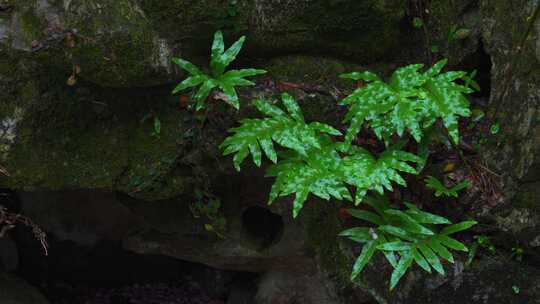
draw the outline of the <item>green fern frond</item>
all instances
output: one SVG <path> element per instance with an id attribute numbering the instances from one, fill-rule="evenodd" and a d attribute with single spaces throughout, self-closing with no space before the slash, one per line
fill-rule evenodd
<path id="1" fill-rule="evenodd" d="M 448 235 L 468 229 L 477 223 L 473 221 L 467 221 L 452 225 L 447 219 L 421 210 L 411 204 L 406 204 L 408 209 L 404 211 L 390 208 L 389 204 L 376 204 L 376 210 L 379 215 L 368 211 L 352 209 L 348 211 L 353 217 L 370 222 L 376 226 L 370 227 L 356 227 L 345 230 L 339 234 L 363 245 L 362 251 L 353 268 L 351 279 L 355 279 L 374 254 L 378 251 L 382 252 L 394 269 L 390 281 L 390 289 L 394 288 L 412 264 L 416 264 L 425 271 L 431 273 L 432 268 L 441 275 L 445 273 L 440 258 L 454 264 L 454 258 L 450 250 L 467 251 L 467 246 Z M 374 204 L 373 198 L 367 198 L 369 206 Z M 436 225 L 447 225 L 444 229 L 438 230 Z M 398 261 L 394 258 L 399 255 Z"/>
<path id="2" fill-rule="evenodd" d="M 260 167 L 263 152 L 274 164 L 265 175 L 276 178 L 269 197 L 269 204 L 279 197 L 295 194 L 293 216 L 296 217 L 310 193 L 323 199 L 353 200 L 347 186 L 356 188 L 355 202 L 359 204 L 370 189 L 382 194 L 385 190 L 393 190 L 392 182 L 406 186 L 406 181 L 398 174 L 402 172 L 414 174 L 418 172 L 408 163 L 418 163 L 422 160 L 413 154 L 390 148 L 377 157 L 359 147 L 351 147 L 347 150 L 338 150 L 340 143 L 334 143 L 328 135 L 341 135 L 339 131 L 328 125 L 318 122 L 306 123 L 298 105 L 290 95 L 283 93 L 282 98 L 286 111 L 263 100 L 257 100 L 253 103 L 257 109 L 268 117 L 259 119 L 246 119 L 241 121 L 241 126 L 229 130 L 235 134 L 224 140 L 221 146 L 224 155 L 233 154 L 234 167 L 239 170 L 242 162 L 250 153 L 255 164 Z M 274 144 L 293 151 L 287 153 L 280 153 L 280 163 Z"/>
<path id="3" fill-rule="evenodd" d="M 173 58 L 173 62 L 192 75 L 176 86 L 172 93 L 175 94 L 188 88 L 200 86 L 194 97 L 196 111 L 204 108 L 206 99 L 214 88 L 218 88 L 222 91 L 226 98 L 228 103 L 238 110 L 240 105 L 238 96 L 234 87 L 243 86 L 250 86 L 255 84 L 244 78 L 258 75 L 266 73 L 266 70 L 254 69 L 250 69 L 232 70 L 225 72 L 226 67 L 234 60 L 240 51 L 245 40 L 244 35 L 232 45 L 229 49 L 225 51 L 222 32 L 218 31 L 215 33 L 211 53 L 211 58 L 210 65 L 211 75 L 204 74 L 201 70 L 191 63 L 183 59 L 177 58 Z"/>
<path id="4" fill-rule="evenodd" d="M 297 217 L 307 198 L 310 193 L 323 199 L 328 200 L 332 197 L 339 200 L 353 200 L 343 180 L 340 170 L 341 158 L 335 149 L 332 146 L 328 145 L 320 149 L 311 149 L 307 155 L 303 156 L 297 153 L 293 155 L 284 154 L 284 160 L 275 165 L 271 166 L 267 171 L 266 176 L 273 177 L 277 177 L 272 187 L 269 199 L 270 204 L 278 197 L 283 196 L 287 196 L 294 193 L 295 197 L 293 208 L 293 217 Z"/>
<path id="5" fill-rule="evenodd" d="M 363 148 L 353 146 L 347 151 L 351 154 L 344 157 L 340 170 L 345 178 L 345 182 L 350 185 L 356 187 L 356 192 L 355 203 L 357 204 L 362 201 L 367 191 L 374 190 L 382 195 L 385 189 L 389 191 L 393 191 L 392 182 L 395 182 L 400 185 L 406 186 L 406 181 L 400 176 L 399 172 L 403 172 L 413 174 L 417 174 L 416 170 L 406 162 L 414 162 L 418 163 L 422 160 L 414 154 L 392 149 L 388 149 L 377 158 Z"/>
<path id="6" fill-rule="evenodd" d="M 234 154 L 234 163 L 235 167 L 239 172 L 241 163 L 251 153 L 253 161 L 257 166 L 261 166 L 261 148 L 265 154 L 273 163 L 277 162 L 278 155 L 274 147 L 274 143 L 297 152 L 301 155 L 306 156 L 311 148 L 321 149 L 322 134 L 341 135 L 339 131 L 328 125 L 320 123 L 306 123 L 299 107 L 294 99 L 286 93 L 282 93 L 282 101 L 288 111 L 284 111 L 278 107 L 264 100 L 256 100 L 253 104 L 259 111 L 269 117 L 258 119 L 245 119 L 240 121 L 241 126 L 229 130 L 233 135 L 225 139 L 220 148 L 224 149 L 223 155 Z"/>
<path id="7" fill-rule="evenodd" d="M 417 156 L 406 152 L 390 149 L 384 152 L 377 158 L 366 150 L 358 147 L 351 147 L 348 151 L 348 155 L 342 157 L 338 151 L 336 145 L 327 140 L 321 149 L 313 148 L 305 155 L 296 154 L 292 155 L 283 155 L 284 160 L 275 165 L 271 166 L 267 172 L 267 176 L 277 177 L 270 194 L 270 203 L 280 196 L 285 196 L 295 193 L 293 216 L 296 217 L 310 193 L 318 197 L 328 200 L 333 197 L 339 200 L 345 199 L 352 202 L 352 198 L 348 190 L 348 186 L 355 188 L 356 193 L 355 200 L 356 204 L 360 203 L 369 190 L 374 190 L 382 194 L 384 189 L 392 191 L 392 181 L 402 185 L 406 185 L 405 181 L 398 172 L 416 174 L 415 169 L 406 162 L 418 162 Z"/>
<path id="8" fill-rule="evenodd" d="M 341 101 L 341 105 L 351 105 L 344 121 L 350 125 L 344 142 L 350 144 L 362 127 L 364 121 L 368 123 L 379 139 L 383 140 L 388 144 L 392 135 L 396 134 L 401 137 L 405 131 L 409 132 L 417 142 L 421 141 L 424 131 L 440 118 L 443 122 L 453 142 L 457 143 L 459 138 L 457 123 L 459 117 L 466 117 L 470 115 L 469 104 L 464 95 L 473 92 L 467 85 L 461 85 L 454 82 L 459 79 L 468 80 L 469 78 L 465 72 L 450 72 L 440 74 L 447 61 L 442 59 L 424 73 L 418 71 L 424 66 L 420 64 L 409 65 L 398 69 L 392 74 L 390 80 L 387 84 L 374 74 L 370 72 L 342 74 L 341 78 L 356 79 L 361 79 L 367 82 L 366 86 L 357 89 L 350 95 Z"/>

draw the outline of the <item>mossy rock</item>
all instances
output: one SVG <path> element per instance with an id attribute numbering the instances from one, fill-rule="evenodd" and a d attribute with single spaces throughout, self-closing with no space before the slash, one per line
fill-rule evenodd
<path id="1" fill-rule="evenodd" d="M 313 54 L 332 54 L 339 57 L 349 57 L 364 63 L 380 59 L 385 55 L 398 54 L 400 45 L 405 41 L 400 32 L 400 23 L 405 13 L 405 6 L 400 0 L 343 1 L 276 1 L 232 2 L 211 0 L 199 1 L 145 1 L 123 0 L 115 1 L 75 0 L 64 3 L 52 2 L 44 6 L 35 1 L 29 1 L 17 6 L 5 19 L 11 25 L 6 29 L 9 39 L 3 42 L 5 47 L 26 51 L 30 57 L 43 64 L 76 71 L 77 77 L 105 87 L 151 86 L 170 82 L 184 75 L 170 63 L 173 56 L 183 57 L 202 65 L 207 63 L 213 33 L 219 29 L 224 30 L 227 43 L 244 34 L 248 36 L 248 42 L 241 57 L 249 60 L 252 56 L 264 57 L 293 52 L 303 52 Z"/>
<path id="2" fill-rule="evenodd" d="M 184 121 L 185 117 L 171 98 L 168 88 L 154 90 L 152 94 L 144 94 L 140 91 L 103 90 L 89 84 L 80 84 L 77 88 L 68 86 L 46 87 L 51 83 L 37 83 L 27 95 L 19 96 L 20 104 L 27 104 L 22 109 L 21 119 L 17 121 L 15 137 L 4 154 L 2 165 L 11 173 L 11 177 L 2 177 L 0 182 L 4 187 L 29 190 L 101 189 L 116 190 L 131 194 L 136 197 L 152 200 L 174 197 L 182 193 L 191 182 L 192 178 L 188 168 L 182 167 L 179 162 L 185 144 L 179 135 L 183 130 L 193 127 Z M 160 121 L 160 132 L 156 134 L 154 123 L 155 119 Z"/>

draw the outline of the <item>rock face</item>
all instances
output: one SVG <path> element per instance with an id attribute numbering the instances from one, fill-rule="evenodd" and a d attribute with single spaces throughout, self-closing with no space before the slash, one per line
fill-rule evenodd
<path id="1" fill-rule="evenodd" d="M 250 54 L 271 54 L 309 50 L 313 53 L 331 53 L 359 58 L 366 62 L 390 53 L 398 45 L 400 31 L 399 24 L 405 13 L 405 6 L 402 1 L 391 0 L 335 1 L 312 0 L 294 1 L 223 1 L 209 0 L 192 2 L 186 1 L 135 1 L 131 0 L 109 1 L 68 1 L 28 0 L 13 2 L 0 23 L 0 43 L 10 51 L 27 53 L 56 49 L 48 54 L 56 62 L 61 62 L 64 69 L 71 69 L 69 65 L 78 66 L 81 70 L 80 77 L 96 84 L 109 87 L 149 86 L 169 81 L 177 74 L 171 64 L 172 55 L 194 58 L 206 55 L 213 31 L 220 28 L 226 30 L 230 36 L 237 36 L 242 33 L 250 36 Z M 34 58 L 40 55 L 30 54 Z"/>
<path id="2" fill-rule="evenodd" d="M 434 289 L 427 293 L 413 296 L 420 303 L 447 304 L 470 303 L 540 303 L 540 298 L 538 286 L 540 283 L 540 275 L 537 268 L 501 260 L 479 261 L 473 269 L 466 270 L 455 276 L 451 281 L 444 285 Z"/>
<path id="3" fill-rule="evenodd" d="M 370 64 L 385 72 L 400 64 L 433 60 L 438 56 L 448 57 L 453 65 L 466 65 L 483 55 L 492 66 L 481 77 L 490 77 L 489 116 L 501 125 L 501 131 L 492 137 L 486 150 L 488 167 L 504 176 L 508 204 L 485 211 L 499 231 L 509 231 L 524 243 L 532 256 L 539 256 L 539 225 L 540 85 L 537 77 L 540 58 L 540 22 L 531 18 L 535 9 L 532 1 L 431 1 L 428 7 L 421 7 L 420 1 L 380 0 L 310 0 L 196 1 L 0 0 L 0 169 L 5 168 L 11 177 L 0 174 L 0 186 L 17 190 L 23 203 L 23 211 L 59 240 L 71 240 L 82 246 L 92 246 L 104 239 L 122 242 L 124 248 L 143 254 L 160 254 L 226 269 L 266 273 L 254 298 L 261 303 L 317 303 L 312 294 L 328 303 L 368 302 L 374 298 L 380 303 L 414 303 L 411 299 L 422 298 L 427 303 L 452 303 L 455 292 L 480 289 L 466 300 L 495 303 L 513 303 L 510 280 L 503 277 L 500 285 L 489 283 L 489 275 L 504 268 L 499 264 L 482 265 L 469 270 L 453 269 L 454 276 L 444 280 L 412 271 L 394 294 L 389 292 L 386 283 L 390 270 L 381 263 L 368 267 L 366 279 L 353 286 L 348 279 L 354 255 L 349 245 L 335 240 L 342 224 L 337 216 L 337 204 L 309 200 L 299 220 L 292 221 L 287 199 L 266 207 L 269 183 L 256 168 L 245 167 L 239 175 L 216 148 L 237 119 L 253 113 L 247 103 L 240 112 L 210 113 L 204 125 L 199 117 L 179 106 L 178 97 L 169 95 L 173 84 L 184 76 L 171 63 L 172 56 L 181 56 L 205 67 L 213 31 L 222 28 L 228 43 L 245 33 L 249 39 L 237 62 L 241 65 L 267 68 L 274 78 L 263 78 L 254 89 L 240 91 L 243 100 L 261 96 L 270 97 L 281 87 L 272 79 L 329 84 L 325 93 L 318 87 L 294 89 L 309 117 L 334 122 L 342 110 L 334 105 L 341 86 L 334 75 Z M 226 231 L 215 233 L 215 221 L 193 209 L 195 201 L 206 203 L 215 197 L 222 201 L 218 216 L 226 221 Z M 531 281 L 518 280 L 522 291 L 516 298 L 532 295 L 539 277 L 536 270 L 523 266 Z M 415 15 L 425 18 L 427 32 L 415 31 L 409 24 Z M 468 31 L 458 39 L 449 39 L 448 33 L 458 27 Z M 429 298 L 425 290 L 443 292 L 447 297 Z M 297 295 L 281 294 L 287 289 L 299 290 Z M 510 275 L 519 278 L 519 265 Z M 307 285 L 295 283 L 306 278 Z"/>
<path id="4" fill-rule="evenodd" d="M 259 290 L 257 303 L 275 303 L 275 299 L 287 295 L 287 289 L 296 291 L 287 298 L 302 299 L 302 303 L 341 303 L 336 293 L 337 287 L 330 282 L 324 283 L 326 279 L 317 265 L 317 255 L 306 229 L 319 224 L 306 217 L 300 221 L 292 221 L 286 202 L 281 202 L 284 206 L 269 209 L 263 204 L 257 203 L 266 199 L 267 189 L 260 188 L 255 193 L 253 188 L 246 188 L 248 192 L 238 191 L 235 196 L 222 195 L 224 208 L 221 215 L 227 222 L 226 233 L 221 236 L 205 229 L 205 224 L 212 223 L 205 217 L 194 218 L 191 202 L 178 199 L 149 203 L 105 192 L 79 191 L 46 193 L 21 193 L 22 212 L 34 219 L 58 242 L 69 241 L 83 247 L 95 246 L 105 242 L 121 242 L 124 249 L 142 254 L 167 256 L 208 265 L 219 269 L 261 273 L 269 273 L 262 280 L 259 287 L 254 286 L 255 290 Z M 51 250 L 52 256 L 45 261 L 57 261 L 62 253 Z M 233 186 L 241 180 L 231 177 L 229 186 Z M 255 182 L 262 177 L 250 176 L 250 180 Z M 320 298 L 329 299 L 323 302 L 318 302 Z M 46 267 L 55 267 L 55 263 Z M 281 276 L 287 278 L 280 281 Z"/>
<path id="5" fill-rule="evenodd" d="M 514 10 L 512 14 L 506 14 L 510 7 L 505 4 L 495 4 L 483 1 L 481 7 L 484 12 L 483 19 L 483 38 L 485 46 L 491 57 L 493 63 L 492 74 L 492 83 L 501 85 L 493 85 L 490 102 L 494 119 L 500 124 L 501 130 L 493 141 L 491 152 L 491 165 L 505 176 L 508 189 L 514 193 L 518 193 L 518 198 L 517 204 L 537 209 L 539 197 L 533 192 L 526 190 L 527 184 L 537 183 L 540 179 L 539 173 L 538 158 L 540 150 L 540 123 L 538 119 L 540 108 L 540 91 L 538 85 L 538 76 L 536 72 L 540 64 L 538 53 L 540 29 L 538 22 L 522 22 L 532 15 L 535 8 L 530 3 L 522 2 L 518 10 Z M 519 184 L 524 184 L 523 192 L 530 193 L 533 197 L 528 198 L 526 194 L 519 190 Z"/>

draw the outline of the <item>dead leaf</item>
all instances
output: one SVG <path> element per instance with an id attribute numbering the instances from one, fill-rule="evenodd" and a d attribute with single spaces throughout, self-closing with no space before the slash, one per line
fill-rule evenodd
<path id="1" fill-rule="evenodd" d="M 190 99 L 189 96 L 185 95 L 180 95 L 180 103 L 179 101 L 180 107 L 185 108 L 187 108 L 189 104 Z"/>
<path id="2" fill-rule="evenodd" d="M 67 85 L 72 86 L 74 86 L 76 84 L 77 80 L 75 75 L 71 75 L 68 79 L 67 81 Z"/>

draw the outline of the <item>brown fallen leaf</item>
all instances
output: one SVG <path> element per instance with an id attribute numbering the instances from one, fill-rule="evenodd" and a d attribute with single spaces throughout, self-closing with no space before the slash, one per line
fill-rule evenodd
<path id="1" fill-rule="evenodd" d="M 189 96 L 185 95 L 180 95 L 180 99 L 179 104 L 181 108 L 187 108 L 189 104 L 190 99 Z"/>
<path id="2" fill-rule="evenodd" d="M 76 84 L 77 80 L 75 75 L 71 75 L 68 79 L 67 81 L 67 85 L 72 86 L 74 86 Z"/>

